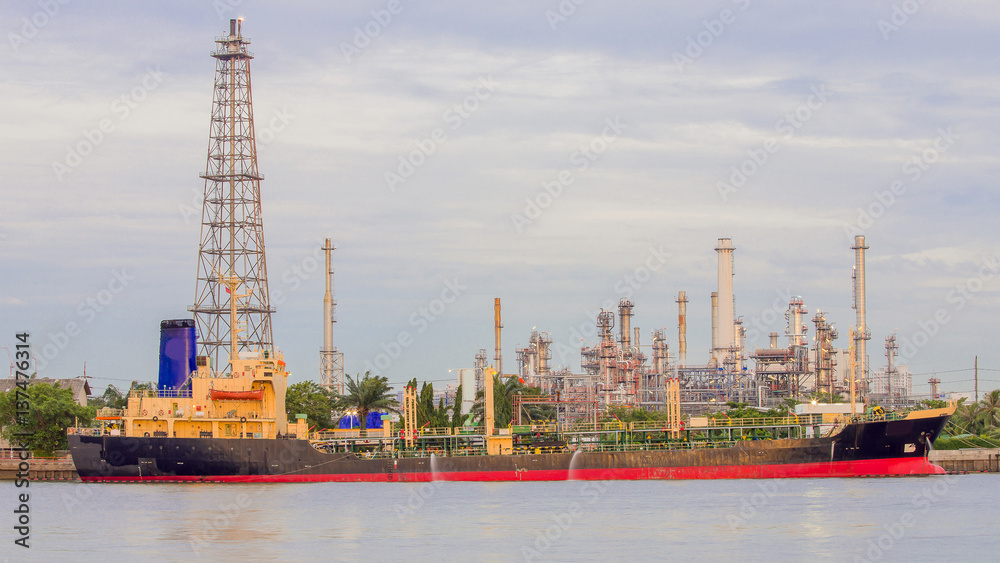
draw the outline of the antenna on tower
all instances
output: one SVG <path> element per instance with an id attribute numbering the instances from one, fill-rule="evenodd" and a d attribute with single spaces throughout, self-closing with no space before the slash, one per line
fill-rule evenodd
<path id="1" fill-rule="evenodd" d="M 230 358 L 237 358 L 240 350 L 261 350 L 273 352 L 270 306 L 261 211 L 260 182 L 264 178 L 258 172 L 251 94 L 249 39 L 241 35 L 241 20 L 231 19 L 228 35 L 216 38 L 216 49 L 210 55 L 217 60 L 206 172 L 199 176 L 205 179 L 205 187 L 197 275 L 195 302 L 189 310 L 193 312 L 200 339 L 201 355 L 211 357 L 214 369 L 222 368 Z M 239 302 L 225 280 L 241 281 L 245 291 Z"/>

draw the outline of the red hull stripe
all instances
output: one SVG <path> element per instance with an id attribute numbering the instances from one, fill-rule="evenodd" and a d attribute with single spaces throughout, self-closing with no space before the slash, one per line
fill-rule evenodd
<path id="1" fill-rule="evenodd" d="M 945 470 L 921 457 L 850 461 L 763 465 L 744 465 L 685 467 L 617 468 L 558 470 L 512 471 L 473 471 L 440 473 L 424 472 L 402 473 L 372 473 L 293 475 L 161 476 L 137 477 L 109 476 L 94 476 L 80 477 L 84 482 L 224 482 L 247 483 L 274 482 L 397 482 L 458 481 L 558 481 L 570 479 L 581 480 L 618 480 L 790 478 L 893 476 L 944 474 Z"/>

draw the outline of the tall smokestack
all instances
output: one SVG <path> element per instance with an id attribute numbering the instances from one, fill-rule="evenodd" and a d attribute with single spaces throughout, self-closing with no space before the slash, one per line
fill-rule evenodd
<path id="1" fill-rule="evenodd" d="M 730 238 L 719 238 L 716 250 L 718 254 L 718 298 L 717 313 L 718 317 L 716 326 L 718 331 L 716 339 L 716 348 L 724 350 L 723 355 L 727 353 L 730 348 L 736 344 L 735 329 L 735 312 L 733 290 L 733 253 L 734 249 Z"/>
<path id="2" fill-rule="evenodd" d="M 343 354 L 333 344 L 333 326 L 336 322 L 333 280 L 334 272 L 332 264 L 332 251 L 337 248 L 332 244 L 332 239 L 327 238 L 322 249 L 325 253 L 326 277 L 326 289 L 323 302 L 323 343 L 320 353 L 320 381 L 323 386 L 340 394 L 344 393 L 344 369 Z"/>
<path id="3" fill-rule="evenodd" d="M 679 291 L 676 302 L 678 303 L 678 336 L 679 340 L 678 344 L 679 366 L 684 367 L 686 363 L 687 344 L 686 337 L 686 308 L 688 302 L 685 291 Z"/>
<path id="4" fill-rule="evenodd" d="M 333 272 L 331 266 L 331 252 L 333 249 L 330 238 L 326 238 L 323 250 L 325 251 L 326 279 L 326 284 L 324 298 L 324 340 L 323 351 L 331 351 L 333 347 L 333 338 L 332 334 L 333 316 L 332 279 Z"/>
<path id="5" fill-rule="evenodd" d="M 495 302 L 494 306 L 495 312 L 495 363 L 498 374 L 502 377 L 503 373 L 502 368 L 501 339 L 501 331 L 502 327 L 501 318 L 501 305 L 500 298 L 495 298 Z"/>
<path id="6" fill-rule="evenodd" d="M 712 328 L 711 353 L 713 359 L 718 359 L 718 322 L 719 318 L 718 311 L 718 292 L 711 292 L 711 323 Z"/>
<path id="7" fill-rule="evenodd" d="M 854 284 L 854 307 L 856 311 L 856 319 L 857 331 L 855 335 L 855 346 L 857 357 L 857 367 L 854 375 L 856 384 L 861 391 L 862 399 L 866 397 L 868 359 L 866 348 L 866 341 L 871 338 L 866 322 L 866 306 L 865 251 L 869 248 L 865 243 L 865 235 L 856 235 L 854 246 L 850 247 L 855 251 Z"/>

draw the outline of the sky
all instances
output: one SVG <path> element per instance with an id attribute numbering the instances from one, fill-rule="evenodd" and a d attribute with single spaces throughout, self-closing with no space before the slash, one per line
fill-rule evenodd
<path id="1" fill-rule="evenodd" d="M 745 0 L 599 2 L 579 0 L 485 3 L 406 0 L 269 2 L 229 0 L 138 3 L 10 0 L 0 8 L 0 125 L 0 344 L 14 350 L 15 335 L 26 331 L 41 376 L 92 376 L 92 388 L 157 380 L 159 320 L 186 317 L 193 302 L 214 73 L 213 42 L 237 16 L 251 42 L 254 109 L 275 345 L 285 352 L 292 381 L 317 380 L 322 339 L 322 240 L 333 238 L 337 319 L 334 337 L 350 375 L 372 370 L 396 383 L 415 378 L 447 385 L 482 347 L 493 355 L 493 298 L 502 298 L 505 373 L 534 328 L 553 337 L 553 364 L 579 372 L 579 347 L 594 344 L 593 314 L 629 297 L 646 346 L 654 329 L 666 331 L 672 356 L 677 353 L 677 291 L 688 292 L 688 364 L 705 363 L 710 355 L 710 293 L 716 289 L 716 239 L 731 236 L 735 250 L 735 302 L 753 347 L 766 346 L 768 331 L 784 333 L 787 299 L 801 295 L 811 317 L 819 309 L 837 326 L 844 349 L 855 318 L 852 303 L 853 236 L 866 235 L 870 367 L 884 366 L 884 338 L 895 333 L 919 394 L 935 374 L 946 391 L 971 392 L 974 358 L 980 363 L 980 391 L 1000 387 L 1000 352 L 995 348 L 1000 310 L 999 189 L 1000 12 L 994 2 L 966 0 L 806 2 Z"/>

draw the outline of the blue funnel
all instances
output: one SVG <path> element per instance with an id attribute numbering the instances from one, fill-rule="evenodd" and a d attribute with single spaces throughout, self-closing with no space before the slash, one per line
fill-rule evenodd
<path id="1" fill-rule="evenodd" d="M 179 389 L 187 379 L 191 372 L 196 371 L 196 334 L 195 321 L 191 319 L 161 320 L 161 331 L 159 365 L 158 389 L 162 390 L 171 389 Z"/>

